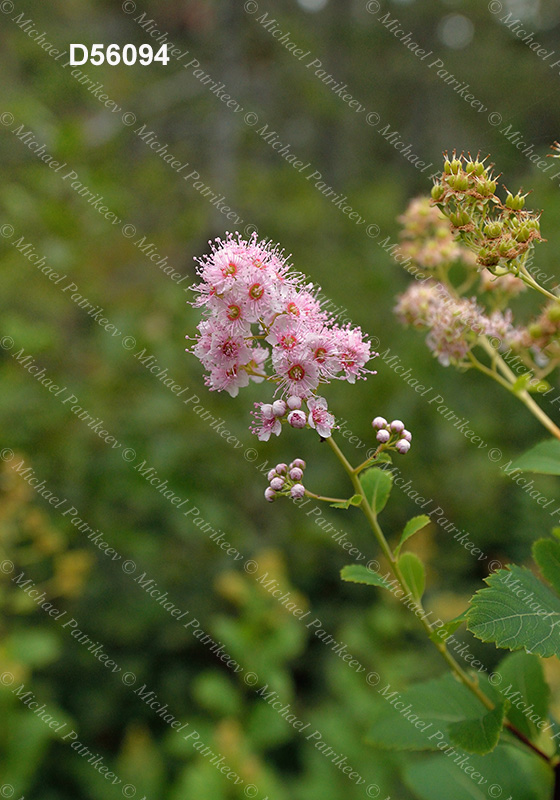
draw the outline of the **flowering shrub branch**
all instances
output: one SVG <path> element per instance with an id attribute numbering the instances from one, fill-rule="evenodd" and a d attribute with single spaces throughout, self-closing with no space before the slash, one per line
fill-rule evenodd
<path id="1" fill-rule="evenodd" d="M 537 656 L 560 655 L 560 568 L 549 569 L 549 561 L 560 564 L 560 542 L 549 538 L 535 543 L 534 557 L 551 589 L 529 571 L 513 566 L 493 573 L 462 615 L 446 623 L 430 624 L 422 602 L 426 578 L 423 562 L 403 546 L 431 521 L 425 514 L 410 520 L 392 547 L 378 520 L 392 492 L 392 473 L 384 468 L 394 455 L 406 455 L 413 437 L 402 421 L 375 416 L 371 422 L 377 446 L 371 457 L 353 467 L 335 440 L 336 422 L 322 393 L 333 379 L 352 383 L 373 373 L 366 366 L 375 355 L 361 329 L 340 325 L 322 309 L 317 290 L 292 268 L 282 251 L 253 237 L 248 241 L 230 235 L 211 244 L 211 253 L 200 260 L 195 304 L 204 314 L 191 352 L 202 362 L 209 390 L 226 391 L 233 397 L 251 382 L 274 385 L 272 394 L 254 406 L 252 432 L 264 443 L 286 426 L 314 431 L 332 451 L 350 482 L 353 493 L 349 498 L 329 497 L 307 489 L 306 462 L 299 457 L 270 469 L 264 498 L 271 502 L 286 498 L 297 504 L 306 496 L 344 510 L 356 505 L 363 513 L 391 570 L 385 575 L 356 563 L 341 570 L 344 580 L 399 592 L 456 679 L 450 682 L 448 676 L 412 688 L 410 692 L 442 728 L 439 732 L 463 752 L 484 756 L 496 750 L 504 755 L 512 741 L 524 749 L 526 756 L 546 763 L 546 782 L 560 762 L 552 736 L 527 729 L 511 711 L 511 701 L 496 691 L 490 679 L 463 668 L 448 649 L 447 640 L 465 623 L 477 638 L 508 649 L 526 651 L 518 679 L 523 692 L 528 692 L 525 671 L 542 672 Z M 403 217 L 403 250 L 429 274 L 423 282 L 412 285 L 398 301 L 397 314 L 403 322 L 427 331 L 427 344 L 442 365 L 477 369 L 515 394 L 559 441 L 560 431 L 531 397 L 532 373 L 521 381 L 508 364 L 504 348 L 522 350 L 526 364 L 560 363 L 560 326 L 548 307 L 536 330 L 516 328 L 506 302 L 527 287 L 538 289 L 526 266 L 533 245 L 541 240 L 538 215 L 523 210 L 525 196 L 509 194 L 504 204 L 495 195 L 496 181 L 482 162 L 455 158 L 447 162 L 432 195 L 445 216 L 426 199 L 415 200 Z M 390 726 L 374 726 L 370 739 L 382 746 L 435 750 L 431 737 L 420 738 L 416 729 L 402 728 L 402 718 L 388 710 Z M 537 595 L 548 613 L 535 621 L 511 586 L 521 583 L 525 594 Z M 488 310 L 477 298 L 463 296 L 479 280 L 480 293 L 491 295 Z M 464 274 L 458 287 L 450 275 L 458 264 Z M 474 352 L 479 347 L 489 362 L 483 363 Z M 559 309 L 556 297 L 539 287 Z M 513 670 L 507 658 L 502 663 L 505 672 Z M 485 762 L 491 776 L 493 761 Z M 556 454 L 560 473 L 560 450 Z"/>

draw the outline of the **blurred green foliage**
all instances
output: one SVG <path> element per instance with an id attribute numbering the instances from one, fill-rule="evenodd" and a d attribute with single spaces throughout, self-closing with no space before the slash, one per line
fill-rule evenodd
<path id="1" fill-rule="evenodd" d="M 442 671 L 403 608 L 362 587 L 340 583 L 339 572 L 349 557 L 304 511 L 285 503 L 269 507 L 262 498 L 266 483 L 254 466 L 304 457 L 310 489 L 339 494 L 342 477 L 319 441 L 292 430 L 265 446 L 248 433 L 250 405 L 263 396 L 255 385 L 235 399 L 207 392 L 198 362 L 183 350 L 198 321 L 184 289 L 194 277 L 193 257 L 205 252 L 207 241 L 233 225 L 133 133 L 143 123 L 244 219 L 292 253 L 294 262 L 361 326 L 393 351 L 485 440 L 513 458 L 542 435 L 520 404 L 476 375 L 461 376 L 437 364 L 414 331 L 404 331 L 392 317 L 394 297 L 409 280 L 377 242 L 398 237 L 396 218 L 412 195 L 429 192 L 430 181 L 296 59 L 233 0 L 138 3 L 135 14 L 124 14 L 119 3 L 68 0 L 54 5 L 28 0 L 2 16 L 2 108 L 33 134 L 124 222 L 136 226 L 137 236 L 128 239 L 11 133 L 0 129 L 0 220 L 15 232 L 0 241 L 3 281 L 1 334 L 14 339 L 14 349 L 0 354 L 2 441 L 126 559 L 138 565 L 133 577 L 112 561 L 7 466 L 1 477 L 0 555 L 25 573 L 123 668 L 114 676 L 57 622 L 23 594 L 8 574 L 0 574 L 0 669 L 27 687 L 124 781 L 149 798 L 235 800 L 246 796 L 138 698 L 120 677 L 129 670 L 244 778 L 273 800 L 362 800 L 365 788 L 355 785 L 255 692 L 266 683 L 384 796 L 413 797 L 398 777 L 401 756 L 375 752 L 364 743 L 369 719 L 380 701 L 378 693 L 287 611 L 133 468 L 143 459 L 241 552 L 261 564 L 367 667 L 398 688 Z M 314 14 L 291 0 L 259 4 L 296 41 L 429 162 L 439 165 L 443 148 L 490 152 L 509 188 L 533 188 L 532 206 L 545 208 L 538 256 L 546 273 L 555 274 L 560 248 L 555 222 L 560 210 L 559 182 L 533 168 L 528 159 L 408 50 L 358 0 L 332 0 Z M 550 529 L 551 518 L 391 370 L 378 363 L 378 375 L 354 387 L 333 385 L 329 405 L 364 443 L 373 441 L 370 422 L 375 414 L 402 418 L 414 433 L 414 448 L 398 465 L 422 495 L 431 499 L 493 559 L 526 561 L 534 538 Z M 381 3 L 489 108 L 522 133 L 543 156 L 560 132 L 558 75 L 475 0 Z M 134 17 L 144 11 L 219 82 L 302 159 L 382 233 L 377 241 L 367 236 L 257 134 L 180 65 L 81 68 L 138 123 L 128 127 L 12 21 L 21 11 L 62 50 L 71 42 L 148 42 Z M 38 800 L 123 796 L 4 688 L 0 693 L 0 782 Z M 445 532 L 432 525 L 412 546 L 429 564 L 427 606 L 444 619 L 457 615 L 487 572 Z M 21 236 L 137 346 L 129 351 L 12 245 Z M 144 571 L 245 669 L 236 675 L 133 580 Z M 117 439 L 123 447 L 113 450 L 13 358 L 21 347 Z M 370 558 L 379 558 L 357 511 L 325 510 L 324 516 Z M 545 46 L 553 49 L 559 23 L 557 7 L 543 2 L 537 18 L 531 3 L 520 9 Z M 418 508 L 405 494 L 395 491 L 384 522 L 393 539 Z M 181 400 L 194 394 L 244 445 L 236 451 Z M 441 26 L 455 13 L 472 21 L 473 39 L 460 50 L 446 45 Z M 143 348 L 188 392 L 179 399 L 133 356 Z M 178 286 L 133 244 L 143 235 L 187 280 Z M 465 635 L 471 648 L 491 670 L 498 653 Z M 557 481 L 543 476 L 537 484 L 549 498 L 557 494 Z M 558 699 L 560 675 L 550 666 L 549 676 Z M 247 670 L 260 676 L 256 688 L 243 681 Z M 134 448 L 136 462 L 124 460 L 121 448 Z M 256 462 L 241 457 L 246 447 L 256 448 Z"/>

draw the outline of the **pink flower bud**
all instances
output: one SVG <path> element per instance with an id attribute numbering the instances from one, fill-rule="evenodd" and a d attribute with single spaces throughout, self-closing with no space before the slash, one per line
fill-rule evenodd
<path id="1" fill-rule="evenodd" d="M 399 435 L 405 428 L 405 427 L 404 423 L 400 420 L 393 420 L 390 424 L 390 429 L 394 432 L 398 433 Z"/>
<path id="2" fill-rule="evenodd" d="M 273 469 L 268 472 L 267 477 L 268 481 L 270 482 L 273 478 L 277 477 L 277 473 L 275 469 Z"/>
<path id="3" fill-rule="evenodd" d="M 287 403 L 283 400 L 276 400 L 272 405 L 272 410 L 275 417 L 282 417 L 286 414 L 287 408 Z"/>
<path id="4" fill-rule="evenodd" d="M 278 463 L 275 468 L 275 472 L 279 475 L 283 475 L 287 474 L 288 468 L 286 464 L 284 463 Z"/>
<path id="5" fill-rule="evenodd" d="M 271 480 L 270 484 L 270 488 L 274 490 L 275 491 L 280 491 L 284 488 L 285 479 L 280 477 L 276 477 Z"/>
<path id="6" fill-rule="evenodd" d="M 261 404 L 260 409 L 263 419 L 270 419 L 274 416 L 273 411 L 273 406 L 270 404 Z"/>
<path id="7" fill-rule="evenodd" d="M 272 502 L 275 500 L 276 496 L 276 492 L 268 486 L 264 494 L 266 499 L 268 502 Z"/>
<path id="8" fill-rule="evenodd" d="M 412 435 L 407 429 L 403 430 L 401 435 L 402 437 L 402 439 L 404 439 L 409 442 L 411 442 L 412 436 Z"/>
<path id="9" fill-rule="evenodd" d="M 300 459 L 296 459 L 290 463 L 290 469 L 294 468 L 298 468 L 302 470 L 305 470 L 306 466 L 306 462 L 304 460 Z"/>
<path id="10" fill-rule="evenodd" d="M 292 498 L 295 499 L 301 498 L 305 496 L 305 489 L 303 485 L 298 483 L 291 487 L 290 493 Z"/>
<path id="11" fill-rule="evenodd" d="M 303 476 L 303 470 L 297 467 L 295 467 L 290 470 L 289 476 L 291 480 L 297 482 L 301 480 Z"/>
<path id="12" fill-rule="evenodd" d="M 302 405 L 302 400 L 299 396 L 291 395 L 287 401 L 287 405 L 290 410 L 299 410 Z"/>
<path id="13" fill-rule="evenodd" d="M 404 439 L 399 439 L 395 445 L 395 449 L 401 454 L 406 454 L 409 450 L 411 445 L 408 441 Z"/>
<path id="14" fill-rule="evenodd" d="M 380 416 L 377 416 L 377 417 L 373 419 L 372 423 L 371 423 L 374 428 L 379 429 L 386 428 L 388 424 L 386 419 Z"/>
<path id="15" fill-rule="evenodd" d="M 305 413 L 300 410 L 294 410 L 290 412 L 287 418 L 288 422 L 292 427 L 301 429 L 305 427 L 307 423 L 307 418 Z"/>
<path id="16" fill-rule="evenodd" d="M 376 436 L 377 440 L 381 443 L 384 444 L 388 442 L 391 437 L 391 434 L 386 430 L 379 430 Z"/>

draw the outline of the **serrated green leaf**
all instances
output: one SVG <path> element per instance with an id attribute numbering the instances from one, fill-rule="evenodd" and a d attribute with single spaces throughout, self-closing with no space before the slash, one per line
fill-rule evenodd
<path id="1" fill-rule="evenodd" d="M 379 586 L 387 589 L 391 589 L 391 583 L 387 582 L 379 573 L 368 569 L 362 565 L 349 565 L 342 568 L 341 573 L 341 577 L 344 581 L 372 585 Z"/>
<path id="2" fill-rule="evenodd" d="M 487 714 L 487 709 L 474 694 L 449 673 L 439 678 L 413 686 L 400 694 L 389 684 L 378 690 L 386 705 L 374 715 L 371 728 L 367 737 L 369 742 L 384 749 L 407 750 L 437 750 L 442 738 L 449 742 L 449 726 L 455 723 L 482 717 Z M 437 737 L 438 730 L 444 737 Z"/>
<path id="3" fill-rule="evenodd" d="M 560 656 L 560 599 L 555 595 L 535 576 L 526 568 L 511 564 L 509 569 L 502 569 L 495 572 L 485 579 L 489 586 L 478 591 L 472 599 L 467 615 L 467 628 L 478 638 L 486 642 L 494 642 L 497 647 L 506 648 L 513 651 L 523 649 L 530 653 L 535 653 L 543 657 Z"/>
<path id="4" fill-rule="evenodd" d="M 560 595 L 560 542 L 549 539 L 540 539 L 533 544 L 532 553 L 534 559 L 538 565 L 542 574 Z"/>
<path id="5" fill-rule="evenodd" d="M 360 477 L 360 482 L 366 498 L 372 509 L 377 515 L 385 506 L 391 491 L 393 479 L 392 473 L 387 470 L 378 468 L 370 468 L 363 473 Z"/>
<path id="6" fill-rule="evenodd" d="M 430 639 L 436 643 L 440 643 L 447 640 L 466 620 L 467 608 L 460 615 L 434 630 L 430 635 Z"/>
<path id="7" fill-rule="evenodd" d="M 546 474 L 560 475 L 560 440 L 556 439 L 552 439 L 540 443 L 514 461 L 512 465 L 512 469 L 518 469 L 522 471 Z"/>
<path id="8" fill-rule="evenodd" d="M 527 750 L 502 741 L 494 751 L 484 756 L 473 755 L 464 757 L 460 751 L 449 756 L 446 752 L 417 761 L 408 763 L 405 769 L 405 781 L 415 796 L 424 800 L 489 800 L 489 789 L 494 788 L 493 795 L 500 789 L 501 800 L 506 800 L 510 797 L 520 800 L 548 800 L 551 796 L 554 784 L 554 775 L 552 769 L 541 758 Z"/>
<path id="9" fill-rule="evenodd" d="M 481 717 L 451 723 L 448 729 L 451 742 L 470 753 L 484 755 L 493 751 L 498 743 L 503 726 L 505 716 L 510 704 L 509 700 L 504 700 L 493 709 Z"/>
<path id="10" fill-rule="evenodd" d="M 337 508 L 347 509 L 351 506 L 359 506 L 362 500 L 362 495 L 358 494 L 354 494 L 352 497 L 345 501 L 340 502 L 336 502 L 330 503 L 330 507 Z"/>
<path id="11" fill-rule="evenodd" d="M 390 454 L 386 452 L 382 452 L 377 455 L 372 463 L 376 464 L 387 463 L 392 463 L 392 458 Z"/>
<path id="12" fill-rule="evenodd" d="M 430 523 L 430 518 L 426 515 L 420 515 L 415 517 L 414 517 L 407 522 L 404 529 L 399 542 L 395 550 L 395 555 L 398 556 L 403 544 L 413 535 Z"/>
<path id="13" fill-rule="evenodd" d="M 413 597 L 420 601 L 423 594 L 425 586 L 425 571 L 424 566 L 418 557 L 412 553 L 404 553 L 398 560 L 398 565 L 407 586 Z"/>
<path id="14" fill-rule="evenodd" d="M 542 663 L 538 657 L 524 652 L 518 652 L 506 656 L 494 670 L 494 675 L 499 677 L 494 685 L 502 696 L 511 700 L 511 706 L 507 713 L 508 718 L 516 728 L 526 735 L 531 741 L 536 741 L 540 736 L 541 732 L 548 723 L 547 717 L 550 697 L 550 690 L 544 678 Z M 538 723 L 542 723 L 539 729 Z"/>

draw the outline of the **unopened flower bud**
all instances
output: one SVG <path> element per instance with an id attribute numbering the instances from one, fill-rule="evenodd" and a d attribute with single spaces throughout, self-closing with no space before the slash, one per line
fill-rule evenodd
<path id="1" fill-rule="evenodd" d="M 412 438 L 412 434 L 407 429 L 403 430 L 401 434 L 402 438 L 403 439 L 409 442 L 411 442 Z"/>
<path id="2" fill-rule="evenodd" d="M 279 475 L 284 475 L 286 474 L 288 470 L 288 466 L 284 463 L 278 463 L 275 468 L 275 472 Z"/>
<path id="3" fill-rule="evenodd" d="M 385 444 L 386 443 L 390 440 L 391 436 L 390 432 L 384 429 L 383 430 L 379 430 L 376 436 L 376 438 L 381 444 Z"/>
<path id="4" fill-rule="evenodd" d="M 299 410 L 292 410 L 288 416 L 287 421 L 292 427 L 300 429 L 305 427 L 307 423 L 307 419 L 306 415 L 303 411 Z"/>
<path id="5" fill-rule="evenodd" d="M 267 501 L 269 502 L 273 502 L 276 497 L 276 492 L 268 486 L 264 494 Z"/>
<path id="6" fill-rule="evenodd" d="M 290 470 L 289 476 L 292 481 L 296 481 L 297 482 L 301 480 L 303 476 L 303 471 L 300 467 L 295 467 Z"/>
<path id="7" fill-rule="evenodd" d="M 287 405 L 290 410 L 299 410 L 302 405 L 302 400 L 299 396 L 291 395 L 287 401 Z"/>
<path id="8" fill-rule="evenodd" d="M 277 477 L 277 473 L 275 469 L 272 469 L 268 472 L 267 477 L 268 481 L 270 482 L 273 478 Z"/>
<path id="9" fill-rule="evenodd" d="M 387 420 L 381 416 L 377 416 L 377 417 L 373 419 L 372 424 L 371 422 L 373 428 L 379 429 L 386 428 L 388 424 Z"/>
<path id="10" fill-rule="evenodd" d="M 397 419 L 398 420 L 393 420 L 390 424 L 390 428 L 393 432 L 401 434 L 404 429 L 405 429 L 405 425 L 402 421 Z"/>
<path id="11" fill-rule="evenodd" d="M 274 490 L 275 491 L 280 491 L 284 488 L 285 479 L 280 477 L 276 477 L 271 480 L 270 484 L 270 488 Z"/>
<path id="12" fill-rule="evenodd" d="M 275 417 L 282 417 L 286 414 L 287 408 L 287 403 L 283 400 L 276 400 L 272 405 L 273 413 Z"/>
<path id="13" fill-rule="evenodd" d="M 406 454 L 409 450 L 411 446 L 409 441 L 405 439 L 399 439 L 395 445 L 395 449 L 401 454 Z"/>
<path id="14" fill-rule="evenodd" d="M 260 409 L 263 418 L 265 419 L 269 419 L 273 417 L 274 416 L 272 404 L 261 404 Z"/>
<path id="15" fill-rule="evenodd" d="M 291 487 L 290 494 L 293 499 L 297 499 L 301 498 L 305 496 L 305 488 L 300 482 Z"/>
<path id="16" fill-rule="evenodd" d="M 305 470 L 306 466 L 306 464 L 304 460 L 300 459 L 296 459 L 291 462 L 290 467 L 291 468 L 298 468 L 302 470 Z"/>

